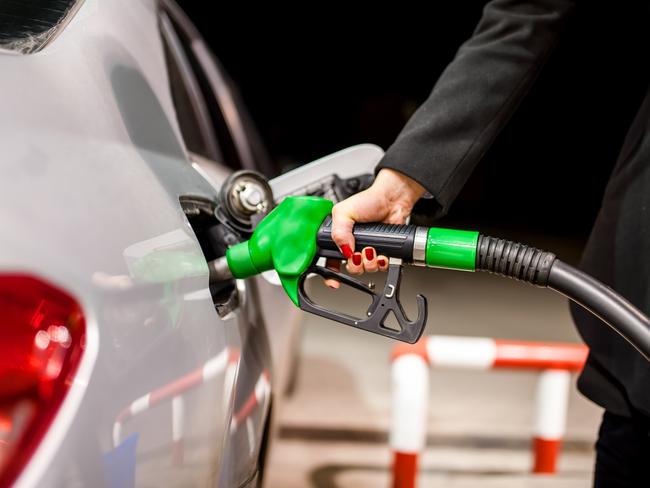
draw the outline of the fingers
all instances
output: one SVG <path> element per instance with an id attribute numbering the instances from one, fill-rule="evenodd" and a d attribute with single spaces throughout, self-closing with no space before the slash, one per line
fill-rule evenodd
<path id="1" fill-rule="evenodd" d="M 362 253 L 356 252 L 352 254 L 351 258 L 347 260 L 346 268 L 349 274 L 355 275 L 362 274 L 364 271 Z"/>
<path id="2" fill-rule="evenodd" d="M 367 272 L 386 271 L 388 268 L 388 258 L 383 255 L 378 255 L 373 247 L 366 247 L 360 252 L 353 253 L 352 257 L 347 261 L 346 268 L 349 274 L 358 275 Z"/>
<path id="3" fill-rule="evenodd" d="M 377 257 L 377 261 L 378 269 L 381 271 L 386 271 L 388 268 L 388 259 L 386 256 L 382 255 L 378 255 Z"/>
<path id="4" fill-rule="evenodd" d="M 377 272 L 378 268 L 377 257 L 374 248 L 370 247 L 366 247 L 362 250 L 363 266 L 366 272 Z"/>
<path id="5" fill-rule="evenodd" d="M 388 258 L 383 255 L 377 255 L 375 249 L 371 247 L 366 247 L 360 252 L 353 253 L 350 259 L 347 261 L 346 268 L 349 274 L 358 275 L 368 272 L 386 271 L 388 267 Z M 326 267 L 335 271 L 340 271 L 342 261 L 334 259 L 326 259 Z M 324 279 L 325 284 L 332 289 L 336 289 L 340 288 L 340 282 L 332 278 Z"/>
<path id="6" fill-rule="evenodd" d="M 326 267 L 337 272 L 340 271 L 341 265 L 341 260 L 327 259 L 326 262 Z M 335 279 L 329 278 L 324 280 L 325 284 L 329 287 L 333 289 L 338 289 L 340 286 L 340 282 Z"/>
<path id="7" fill-rule="evenodd" d="M 352 207 L 347 199 L 334 206 L 332 213 L 332 238 L 341 251 L 344 257 L 350 262 L 354 248 L 354 237 L 352 232 L 355 221 L 353 218 Z"/>

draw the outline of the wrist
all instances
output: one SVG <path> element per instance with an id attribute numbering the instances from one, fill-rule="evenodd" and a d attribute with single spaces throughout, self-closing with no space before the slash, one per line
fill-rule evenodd
<path id="1" fill-rule="evenodd" d="M 409 202 L 412 207 L 422 196 L 426 192 L 425 188 L 412 178 L 400 172 L 387 168 L 383 168 L 376 175 L 375 183 L 381 187 L 387 189 L 389 193 L 400 200 Z"/>

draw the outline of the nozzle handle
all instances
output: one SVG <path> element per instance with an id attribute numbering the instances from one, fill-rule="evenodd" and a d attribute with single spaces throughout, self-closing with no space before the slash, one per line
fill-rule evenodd
<path id="1" fill-rule="evenodd" d="M 358 251 L 367 246 L 375 248 L 376 252 L 394 258 L 400 258 L 405 262 L 412 262 L 417 226 L 411 225 L 401 225 L 377 223 L 359 223 L 354 226 L 353 233 L 355 240 L 355 249 Z M 319 229 L 317 235 L 318 255 L 329 258 L 344 259 L 331 237 L 332 215 L 326 217 Z"/>

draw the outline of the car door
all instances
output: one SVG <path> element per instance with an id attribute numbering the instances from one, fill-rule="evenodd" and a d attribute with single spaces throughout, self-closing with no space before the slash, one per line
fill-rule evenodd
<path id="1" fill-rule="evenodd" d="M 253 169 L 268 175 L 273 173 L 274 169 L 236 91 L 224 70 L 206 47 L 197 31 L 174 2 L 161 2 L 160 27 L 165 49 L 171 91 L 177 118 L 191 165 L 219 191 L 224 179 L 235 169 Z M 266 432 L 271 401 L 271 382 L 272 364 L 267 333 L 268 322 L 286 321 L 291 314 L 291 306 L 282 296 L 281 290 L 262 279 L 256 278 L 227 286 L 225 290 L 212 290 L 212 297 L 222 320 L 232 320 L 233 315 L 238 316 L 237 338 L 229 346 L 232 359 L 238 357 L 228 431 L 224 442 L 218 484 L 224 486 L 238 486 L 255 482 L 264 457 Z M 218 257 L 209 243 L 211 228 L 214 224 L 214 203 L 189 194 L 181 197 L 181 204 L 208 260 Z M 278 297 L 281 305 L 268 309 L 269 303 L 277 303 Z"/>
<path id="2" fill-rule="evenodd" d="M 158 109 L 136 71 L 117 68 L 112 78 L 132 144 L 140 151 L 160 184 L 175 203 L 186 225 L 127 247 L 124 252 L 130 276 L 151 286 L 151 294 L 144 311 L 142 299 L 128 308 L 129 293 L 117 293 L 115 313 L 124 314 L 134 321 L 132 329 L 122 324 L 117 364 L 128 364 L 119 375 L 132 393 L 116 414 L 112 430 L 112 449 L 108 454 L 109 463 L 130 449 L 135 451 L 135 485 L 202 485 L 241 486 L 257 480 L 271 396 L 271 361 L 259 291 L 254 280 L 226 282 L 217 287 L 208 287 L 206 262 L 219 256 L 209 232 L 218 223 L 213 214 L 222 182 L 235 169 L 255 164 L 251 158 L 253 150 L 241 133 L 235 138 L 231 120 L 238 120 L 236 105 L 229 103 L 227 117 L 209 79 L 221 73 L 209 57 L 198 59 L 193 50 L 195 39 L 190 39 L 177 20 L 179 13 L 171 3 L 157 11 L 161 47 L 164 52 L 168 93 L 173 105 L 175 120 Z M 182 138 L 165 140 L 169 123 Z M 179 142 L 184 146 L 181 152 L 174 146 Z M 109 284 L 115 277 L 103 277 Z M 153 207 L 152 218 L 160 210 Z M 150 326 L 135 327 L 141 322 Z"/>
<path id="3" fill-rule="evenodd" d="M 171 88 L 162 13 L 158 1 L 66 2 L 75 6 L 70 22 L 54 22 L 52 40 L 36 54 L 29 50 L 0 54 L 3 146 L 0 217 L 6 232 L 0 242 L 0 271 L 5 275 L 33 276 L 76 299 L 85 318 L 81 359 L 60 406 L 39 409 L 37 418 L 43 436 L 34 437 L 17 471 L 20 486 L 166 486 L 211 485 L 238 486 L 256 478 L 270 398 L 270 364 L 263 312 L 259 306 L 255 282 L 226 282 L 216 289 L 209 289 L 207 261 L 214 250 L 205 242 L 222 178 L 234 168 L 242 166 L 241 157 L 230 160 L 224 148 L 237 146 L 232 139 L 216 137 L 206 156 L 218 159 L 218 149 L 225 157 L 213 165 L 211 182 L 193 164 L 191 132 L 183 129 Z M 32 16 L 48 7 L 40 4 L 11 10 L 10 14 Z M 200 134 L 209 138 L 208 123 Z"/>

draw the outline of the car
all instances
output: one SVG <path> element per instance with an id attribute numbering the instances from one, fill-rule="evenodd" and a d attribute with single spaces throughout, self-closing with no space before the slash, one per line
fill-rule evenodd
<path id="1" fill-rule="evenodd" d="M 277 173 L 232 81 L 182 10 L 171 0 L 110 0 L 37 0 L 0 3 L 0 128 L 2 147 L 0 190 L 0 312 L 4 320 L 0 333 L 0 486 L 260 486 L 271 429 L 272 409 L 278 407 L 295 360 L 295 338 L 300 315 L 272 275 L 209 284 L 208 262 L 222 255 L 234 234 L 219 209 L 230 180 L 242 171 L 264 178 Z M 382 154 L 375 146 L 360 146 L 298 169 L 271 182 L 276 196 L 300 193 L 335 197 L 334 187 L 357 170 L 367 174 Z M 359 178 L 348 179 L 350 193 L 362 189 Z"/>
<path id="2" fill-rule="evenodd" d="M 274 171 L 225 72 L 174 2 L 116 0 L 108 2 L 58 0 L 0 4 L 1 46 L 2 163 L 0 219 L 4 230 L 0 245 L 0 309 L 5 320 L 0 377 L 2 395 L 0 484 L 27 486 L 184 486 L 191 485 L 254 486 L 258 481 L 264 457 L 274 383 L 268 329 L 274 325 L 279 330 L 298 316 L 280 289 L 261 279 L 229 284 L 217 293 L 210 293 L 206 261 L 214 257 L 206 234 L 222 182 L 233 170 L 250 169 L 269 175 Z M 273 302 L 273 314 L 261 314 L 262 301 Z"/>

